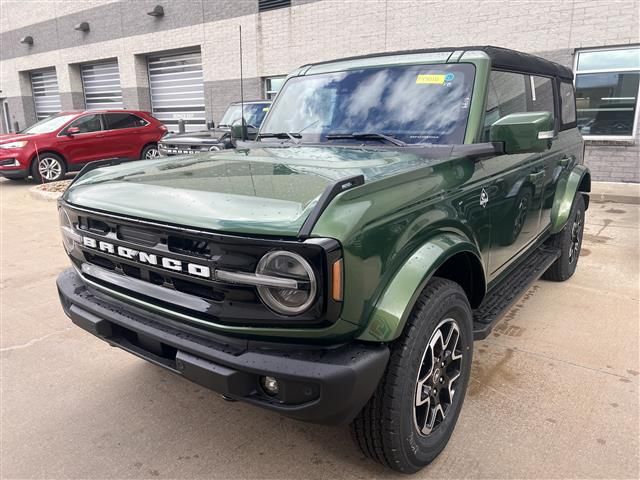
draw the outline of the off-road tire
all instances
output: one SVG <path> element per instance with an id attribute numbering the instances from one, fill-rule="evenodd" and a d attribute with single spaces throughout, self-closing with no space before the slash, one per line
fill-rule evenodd
<path id="1" fill-rule="evenodd" d="M 66 163 L 59 155 L 52 153 L 45 152 L 40 154 L 32 161 L 31 170 L 32 177 L 36 183 L 48 183 L 63 180 L 67 171 Z M 41 168 L 44 168 L 46 173 L 41 173 Z M 48 167 L 44 167 L 46 163 Z"/>
<path id="2" fill-rule="evenodd" d="M 582 242 L 585 217 L 585 203 L 583 194 L 579 192 L 575 197 L 569 217 L 563 230 L 554 235 L 550 240 L 550 245 L 560 250 L 560 256 L 548 269 L 542 276 L 543 279 L 558 282 L 567 280 L 573 275 L 576 269 L 580 254 Z"/>
<path id="3" fill-rule="evenodd" d="M 472 359 L 472 313 L 467 297 L 459 285 L 449 280 L 434 278 L 427 285 L 420 296 L 400 338 L 393 343 L 389 362 L 380 384 L 371 399 L 351 424 L 351 433 L 356 443 L 365 455 L 389 468 L 404 473 L 416 472 L 434 460 L 446 445 L 452 433 L 461 410 L 469 379 Z M 460 329 L 459 348 L 462 353 L 462 362 L 455 394 L 444 419 L 430 434 L 423 436 L 417 429 L 414 413 L 417 390 L 417 380 L 426 350 L 433 333 L 445 319 L 454 319 Z"/>

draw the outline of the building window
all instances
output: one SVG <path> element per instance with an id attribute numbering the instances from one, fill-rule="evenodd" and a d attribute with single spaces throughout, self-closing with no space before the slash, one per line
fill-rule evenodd
<path id="1" fill-rule="evenodd" d="M 604 139 L 622 140 L 635 138 L 638 119 L 638 102 L 640 79 L 640 47 L 632 47 L 582 50 L 577 52 L 575 63 L 575 79 L 577 118 L 578 127 L 585 138 L 595 140 Z"/>
<path id="2" fill-rule="evenodd" d="M 264 79 L 264 83 L 265 97 L 268 99 L 273 99 L 284 84 L 286 77 L 284 76 L 279 76 L 275 77 L 268 77 Z"/>
<path id="3" fill-rule="evenodd" d="M 289 7 L 291 6 L 291 0 L 259 0 L 258 3 L 259 8 L 259 12 Z"/>

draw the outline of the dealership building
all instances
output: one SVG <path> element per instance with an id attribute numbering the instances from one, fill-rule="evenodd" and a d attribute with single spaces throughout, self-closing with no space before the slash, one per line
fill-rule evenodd
<path id="1" fill-rule="evenodd" d="M 181 119 L 188 130 L 203 129 L 210 120 L 217 124 L 229 103 L 240 99 L 240 25 L 242 32 L 242 67 L 245 99 L 274 98 L 287 73 L 303 64 L 369 53 L 471 45 L 496 45 L 536 54 L 574 69 L 579 127 L 586 141 L 586 161 L 596 180 L 640 182 L 640 129 L 638 125 L 640 65 L 639 0 L 556 0 L 552 1 L 502 0 L 183 0 L 25 1 L 1 0 L 0 5 L 0 72 L 1 132 L 15 132 L 61 110 L 123 108 L 149 111 L 175 131 Z"/>

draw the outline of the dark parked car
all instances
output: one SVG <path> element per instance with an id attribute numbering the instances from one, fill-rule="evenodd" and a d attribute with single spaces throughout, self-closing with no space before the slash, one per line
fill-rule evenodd
<path id="1" fill-rule="evenodd" d="M 230 131 L 232 125 L 239 124 L 242 116 L 242 107 L 241 102 L 235 102 L 229 106 L 217 127 L 206 130 L 176 134 L 171 133 L 165 136 L 159 146 L 160 155 L 170 156 L 182 154 L 191 154 L 206 151 L 212 151 L 232 148 Z M 244 116 L 247 126 L 248 138 L 254 138 L 271 104 L 271 100 L 244 101 Z"/>
<path id="2" fill-rule="evenodd" d="M 286 80 L 254 141 L 239 143 L 236 149 L 134 165 L 97 168 L 83 174 L 65 193 L 59 205 L 63 243 L 73 266 L 57 278 L 62 307 L 75 324 L 105 341 L 223 395 L 302 420 L 327 424 L 351 423 L 353 436 L 364 454 L 390 468 L 410 474 L 434 460 L 445 447 L 460 415 L 470 377 L 475 340 L 486 338 L 501 317 L 539 277 L 558 282 L 570 279 L 579 261 L 586 209 L 589 205 L 590 173 L 583 163 L 583 140 L 577 128 L 572 70 L 532 55 L 494 47 L 466 47 L 358 57 L 304 66 Z M 475 445 L 490 438 L 491 431 L 464 440 Z M 544 395 L 553 395 L 557 387 L 550 373 Z"/>
<path id="3" fill-rule="evenodd" d="M 85 163 L 106 158 L 139 159 L 150 159 L 158 156 L 157 143 L 168 130 L 163 124 L 146 112 L 127 110 L 94 110 L 92 111 L 67 111 L 49 117 L 18 133 L 0 135 L 0 175 L 10 179 L 22 179 L 31 175 L 37 182 L 50 182 L 62 179 L 67 171 L 80 170 Z"/>

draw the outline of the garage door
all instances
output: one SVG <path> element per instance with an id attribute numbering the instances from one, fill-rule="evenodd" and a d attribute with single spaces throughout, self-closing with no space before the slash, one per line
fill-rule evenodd
<path id="1" fill-rule="evenodd" d="M 51 115 L 61 111 L 61 105 L 55 68 L 48 69 L 35 72 L 31 72 L 32 91 L 34 100 L 37 119 L 41 120 Z"/>
<path id="2" fill-rule="evenodd" d="M 90 110 L 94 109 L 123 108 L 122 97 L 122 92 L 120 82 L 119 70 L 117 61 L 94 64 L 86 64 L 81 66 L 81 73 L 86 109 Z"/>
<path id="3" fill-rule="evenodd" d="M 178 131 L 178 119 L 185 119 L 185 130 L 190 131 L 204 129 L 206 124 L 202 64 L 200 51 L 180 54 L 152 56 L 148 58 L 148 66 L 152 108 L 153 114 L 156 118 L 166 124 L 170 131 Z"/>

